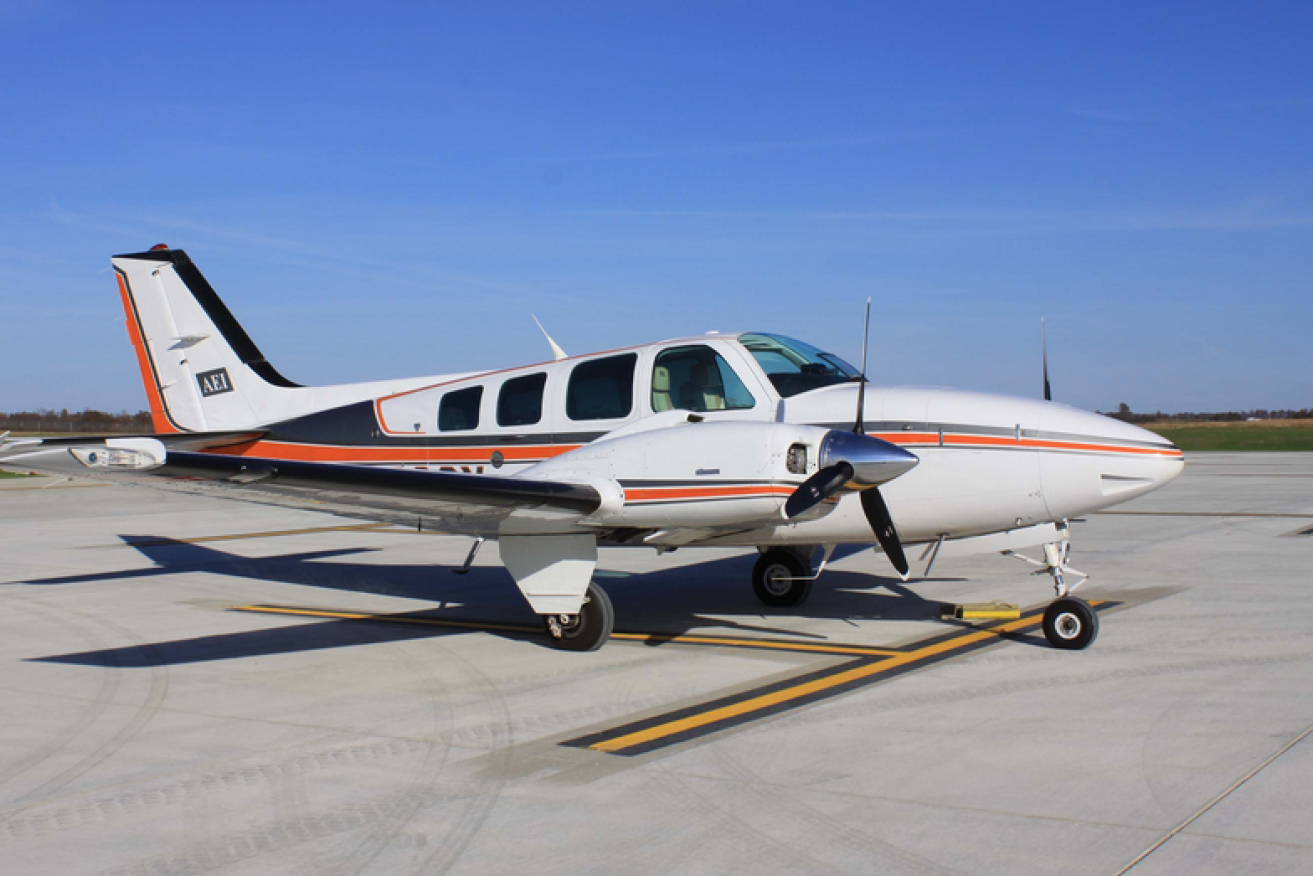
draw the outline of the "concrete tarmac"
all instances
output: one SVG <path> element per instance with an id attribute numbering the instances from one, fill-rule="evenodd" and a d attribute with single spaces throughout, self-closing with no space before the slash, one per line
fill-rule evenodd
<path id="1" fill-rule="evenodd" d="M 1079 594 L 1102 602 L 1100 639 L 1084 653 L 1051 650 L 1031 617 L 1007 629 L 939 620 L 939 603 L 1007 601 L 1039 609 L 1052 597 L 1048 577 L 1000 555 L 938 561 L 930 578 L 900 583 L 882 557 L 863 550 L 837 561 L 798 609 L 763 609 L 750 591 L 751 552 L 683 550 L 662 558 L 645 549 L 603 551 L 598 579 L 615 602 L 619 637 L 592 655 L 551 650 L 489 544 L 468 576 L 453 575 L 470 542 L 303 511 L 131 487 L 25 478 L 0 482 L 0 874 L 315 873 L 1029 873 L 1152 874 L 1313 873 L 1313 454 L 1193 454 L 1182 478 L 1155 494 L 1073 525 L 1073 565 L 1094 576 Z"/>

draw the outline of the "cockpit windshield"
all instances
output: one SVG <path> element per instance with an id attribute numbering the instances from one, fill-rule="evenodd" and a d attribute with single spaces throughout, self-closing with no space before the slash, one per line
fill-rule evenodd
<path id="1" fill-rule="evenodd" d="M 789 397 L 822 387 L 859 379 L 859 371 L 839 357 L 797 340 L 776 334 L 750 333 L 738 336 L 738 340 L 750 352 L 782 397 Z"/>

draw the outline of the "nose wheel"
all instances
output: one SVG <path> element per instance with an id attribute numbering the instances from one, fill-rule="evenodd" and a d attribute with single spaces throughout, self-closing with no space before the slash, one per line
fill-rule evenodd
<path id="1" fill-rule="evenodd" d="M 1064 597 L 1056 600 L 1047 607 L 1043 619 L 1043 631 L 1048 642 L 1055 648 L 1067 650 L 1080 650 L 1088 647 L 1096 639 L 1099 629 L 1098 615 L 1090 605 L 1082 599 L 1074 597 Z"/>

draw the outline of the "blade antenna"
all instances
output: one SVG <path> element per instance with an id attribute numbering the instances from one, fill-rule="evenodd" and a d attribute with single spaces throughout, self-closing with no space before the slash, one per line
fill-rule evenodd
<path id="1" fill-rule="evenodd" d="M 1047 356 L 1046 326 L 1044 317 L 1041 317 L 1042 337 L 1043 386 L 1044 398 L 1047 402 L 1052 400 L 1051 391 L 1048 373 Z"/>
<path id="2" fill-rule="evenodd" d="M 867 351 L 869 335 L 869 322 L 871 302 L 871 297 L 867 298 L 866 305 L 859 390 L 858 394 L 856 415 L 853 433 L 860 435 L 865 435 L 864 424 L 864 397 L 867 380 L 866 374 L 867 362 Z"/>
<path id="3" fill-rule="evenodd" d="M 531 313 L 532 318 L 546 339 L 552 351 L 555 362 L 568 358 L 568 355 L 552 338 L 535 315 Z"/>

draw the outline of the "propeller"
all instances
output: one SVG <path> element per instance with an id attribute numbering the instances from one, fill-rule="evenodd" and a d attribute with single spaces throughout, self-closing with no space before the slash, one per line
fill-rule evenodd
<path id="1" fill-rule="evenodd" d="M 785 503 L 783 512 L 791 520 L 848 487 L 861 490 L 861 503 L 865 516 L 885 554 L 903 578 L 907 578 L 909 567 L 898 534 L 878 486 L 901 475 L 919 463 L 918 457 L 890 442 L 864 434 L 864 401 L 871 298 L 867 297 L 861 369 L 854 427 L 850 433 L 832 429 L 821 442 L 818 471 L 799 486 Z"/>
<path id="2" fill-rule="evenodd" d="M 920 461 L 915 455 L 883 439 L 832 429 L 821 442 L 819 470 L 796 489 L 784 504 L 784 515 L 790 519 L 797 517 L 845 488 L 860 490 L 863 510 L 876 538 L 899 573 L 905 577 L 909 568 L 895 528 L 878 486 L 894 479 L 917 465 Z"/>

